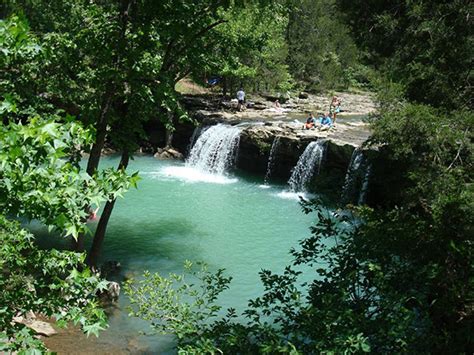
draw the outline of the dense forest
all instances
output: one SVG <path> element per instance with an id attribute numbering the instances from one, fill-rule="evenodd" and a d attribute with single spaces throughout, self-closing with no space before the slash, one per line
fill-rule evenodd
<path id="1" fill-rule="evenodd" d="M 473 3 L 465 0 L 447 1 L 241 0 L 85 1 L 7 0 L 0 5 L 0 207 L 0 351 L 26 353 L 48 351 L 31 329 L 14 320 L 31 312 L 54 318 L 59 325 L 79 324 L 85 333 L 99 335 L 108 325 L 99 295 L 109 284 L 96 270 L 116 200 L 127 196 L 126 191 L 140 186 L 140 176 L 126 169 L 147 133 L 147 122 L 157 118 L 169 134 L 183 122 L 192 122 L 176 86 L 184 77 L 204 86 L 210 77 L 218 79 L 214 95 L 233 95 L 241 85 L 247 92 L 295 95 L 302 91 L 313 93 L 366 90 L 376 93 L 378 112 L 369 117 L 372 134 L 364 148 L 377 150 L 388 168 L 377 175 L 385 197 L 373 206 L 349 206 L 342 212 L 331 215 L 319 200 L 301 201 L 303 212 L 316 216 L 309 235 L 290 251 L 294 261 L 283 270 L 260 270 L 264 294 L 250 301 L 241 319 L 232 308 L 224 315 L 215 301 L 230 285 L 231 277 L 223 270 L 210 272 L 205 265 L 187 264 L 192 281 L 178 274 L 167 278 L 150 272 L 123 285 L 131 303 L 131 315 L 150 321 L 154 332 L 175 335 L 177 349 L 183 353 L 437 353 L 472 353 L 474 346 L 474 286 L 473 91 Z M 38 248 L 34 235 L 19 223 L 23 220 L 36 220 L 73 241 L 70 251 Z M 120 153 L 118 167 L 98 168 L 105 146 Z M 86 223 L 93 206 L 104 206 L 93 234 Z M 302 264 L 313 270 L 312 282 L 300 281 Z M 85 251 L 84 239 L 93 239 L 89 249 Z"/>

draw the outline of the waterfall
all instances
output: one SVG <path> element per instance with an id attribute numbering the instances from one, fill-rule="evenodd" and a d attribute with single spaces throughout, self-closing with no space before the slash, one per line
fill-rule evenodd
<path id="1" fill-rule="evenodd" d="M 232 166 L 235 161 L 240 138 L 241 128 L 220 124 L 218 124 L 207 129 L 201 134 L 192 148 L 186 163 L 187 166 L 197 169 L 203 172 L 219 175 L 224 175 L 227 170 Z"/>
<path id="2" fill-rule="evenodd" d="M 319 174 L 321 164 L 325 149 L 325 141 L 317 141 L 315 142 L 311 142 L 300 157 L 293 171 L 288 183 L 292 192 L 306 192 L 306 186 L 311 180 L 314 174 Z"/>
<path id="3" fill-rule="evenodd" d="M 365 202 L 366 195 L 368 187 L 368 183 L 370 175 L 370 165 L 360 148 L 356 148 L 353 152 L 351 158 L 346 174 L 341 196 L 342 203 L 356 203 L 361 204 Z"/>
<path id="4" fill-rule="evenodd" d="M 274 164 L 275 156 L 275 154 L 280 143 L 280 136 L 276 136 L 273 141 L 272 144 L 269 155 L 269 159 L 268 160 L 266 174 L 264 180 L 264 184 L 267 184 L 271 175 L 271 170 Z"/>
<path id="5" fill-rule="evenodd" d="M 366 201 L 366 197 L 369 184 L 369 181 L 371 173 L 371 165 L 369 164 L 367 164 L 366 170 L 363 178 L 362 185 L 359 195 L 358 200 L 358 204 L 360 205 L 365 203 Z"/>
<path id="6" fill-rule="evenodd" d="M 197 138 L 201 133 L 203 129 L 201 126 L 199 126 L 194 129 L 192 136 L 191 136 L 189 145 L 188 145 L 186 153 L 187 153 L 187 156 L 189 156 L 192 149 L 195 143 Z"/>
<path id="7" fill-rule="evenodd" d="M 353 151 L 349 165 L 346 173 L 345 180 L 342 191 L 341 198 L 344 203 L 347 203 L 353 200 L 356 193 L 357 178 L 361 164 L 364 158 L 362 151 L 358 146 Z"/>

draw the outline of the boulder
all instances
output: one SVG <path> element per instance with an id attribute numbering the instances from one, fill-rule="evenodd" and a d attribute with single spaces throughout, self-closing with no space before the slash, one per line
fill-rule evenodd
<path id="1" fill-rule="evenodd" d="M 309 94 L 306 92 L 300 92 L 298 96 L 300 99 L 307 99 L 309 98 Z"/>
<path id="2" fill-rule="evenodd" d="M 119 297 L 120 293 L 120 285 L 116 282 L 112 282 L 109 282 L 107 289 L 107 294 L 109 298 L 113 301 L 117 301 Z"/>
<path id="3" fill-rule="evenodd" d="M 120 287 L 119 283 L 113 281 L 109 281 L 108 285 L 106 290 L 102 291 L 99 295 L 100 298 L 103 302 L 108 303 L 116 302 L 118 300 L 120 293 Z"/>
<path id="4" fill-rule="evenodd" d="M 52 327 L 50 323 L 44 321 L 38 320 L 33 312 L 29 312 L 24 316 L 18 316 L 13 318 L 13 322 L 25 325 L 27 327 L 33 330 L 36 334 L 41 335 L 48 337 L 58 333 L 53 327 Z"/>
<path id="5" fill-rule="evenodd" d="M 46 336 L 48 337 L 58 333 L 56 331 L 49 323 L 42 321 L 36 320 L 34 320 L 29 323 L 24 324 L 35 332 L 36 334 Z"/>
<path id="6" fill-rule="evenodd" d="M 164 148 L 158 148 L 157 152 L 154 155 L 155 158 L 163 160 L 168 160 L 172 159 L 177 160 L 183 160 L 184 158 L 183 154 L 171 147 L 166 147 Z"/>
<path id="7" fill-rule="evenodd" d="M 254 101 L 252 108 L 256 110 L 264 110 L 268 108 L 268 106 L 264 103 L 260 101 L 256 101 L 255 103 Z"/>

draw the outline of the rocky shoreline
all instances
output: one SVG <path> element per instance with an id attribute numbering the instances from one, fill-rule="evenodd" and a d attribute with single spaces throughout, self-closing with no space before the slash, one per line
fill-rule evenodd
<path id="1" fill-rule="evenodd" d="M 336 125 L 330 131 L 322 132 L 315 130 L 303 130 L 302 126 L 309 112 L 317 113 L 322 111 L 329 106 L 331 95 L 315 95 L 304 93 L 304 98 L 296 98 L 290 99 L 277 108 L 274 103 L 277 98 L 270 96 L 251 96 L 248 100 L 249 108 L 242 112 L 238 112 L 233 102 L 216 96 L 196 95 L 184 96 L 182 102 L 192 119 L 201 127 L 223 123 L 233 125 L 245 123 L 261 123 L 262 127 L 254 128 L 264 135 L 281 135 L 304 141 L 323 138 L 328 139 L 340 145 L 360 146 L 370 135 L 370 128 L 365 119 L 368 115 L 376 112 L 376 106 L 372 93 L 365 92 L 355 93 L 336 93 L 342 100 L 342 112 L 338 114 Z M 162 123 L 156 122 L 151 124 L 146 128 L 150 138 L 142 147 L 141 152 L 155 154 L 166 145 L 166 139 Z M 185 157 L 192 136 L 196 127 L 193 123 L 177 123 L 172 146 Z M 177 154 L 168 154 L 162 155 L 158 153 L 158 157 L 167 158 L 174 158 Z"/>

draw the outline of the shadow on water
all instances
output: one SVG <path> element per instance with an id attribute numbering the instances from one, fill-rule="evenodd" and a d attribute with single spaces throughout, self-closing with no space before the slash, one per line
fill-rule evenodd
<path id="1" fill-rule="evenodd" d="M 130 246 L 133 246 L 133 258 L 166 258 L 168 262 L 173 261 L 182 264 L 182 255 L 194 254 L 199 260 L 199 244 L 183 242 L 183 239 L 193 239 L 198 241 L 209 234 L 200 230 L 198 225 L 188 219 L 180 217 L 154 220 L 150 219 L 137 220 L 133 218 L 122 218 L 111 220 L 104 243 L 102 256 L 98 261 L 103 262 L 119 259 L 125 271 L 132 256 Z M 22 224 L 36 236 L 36 244 L 43 249 L 70 250 L 72 243 L 72 237 L 64 237 L 55 231 L 49 232 L 47 227 L 36 221 Z M 96 223 L 90 223 L 91 233 L 86 236 L 85 246 L 87 250 L 91 245 Z"/>

